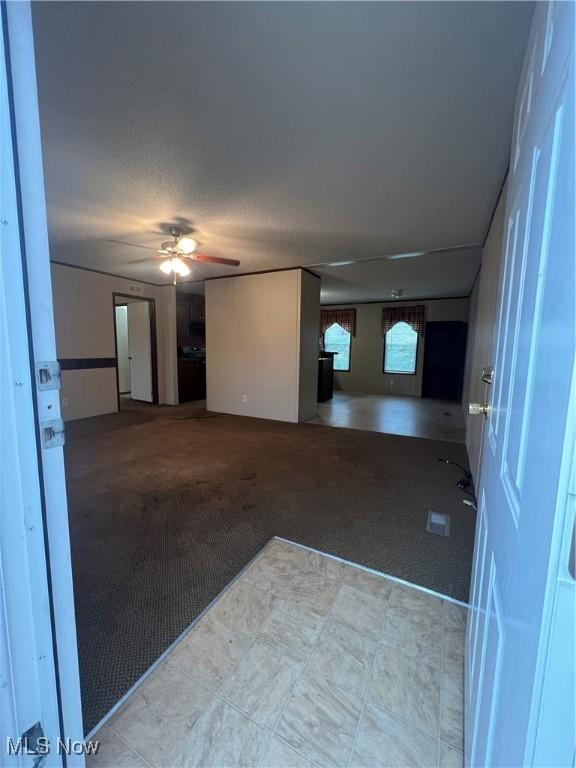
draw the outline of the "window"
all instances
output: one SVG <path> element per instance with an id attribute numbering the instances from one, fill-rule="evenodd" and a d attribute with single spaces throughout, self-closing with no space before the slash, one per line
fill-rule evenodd
<path id="1" fill-rule="evenodd" d="M 398 322 L 385 334 L 384 353 L 384 373 L 411 374 L 416 374 L 418 335 L 407 322 Z"/>
<path id="2" fill-rule="evenodd" d="M 334 370 L 339 371 L 350 371 L 351 334 L 343 328 L 338 323 L 334 323 L 325 331 L 324 338 L 324 348 L 326 351 L 339 353 L 334 358 Z"/>

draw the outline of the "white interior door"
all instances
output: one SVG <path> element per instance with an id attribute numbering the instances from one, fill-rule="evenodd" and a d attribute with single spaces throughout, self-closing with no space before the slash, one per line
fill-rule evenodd
<path id="1" fill-rule="evenodd" d="M 551 622 L 550 618 L 568 506 L 568 466 L 573 457 L 573 428 L 568 417 L 572 405 L 575 332 L 574 177 L 574 4 L 561 2 L 537 4 L 517 100 L 506 211 L 504 245 L 494 354 L 495 366 L 490 408 L 485 426 L 472 592 L 472 610 L 468 628 L 466 674 L 466 763 L 475 766 L 529 766 L 535 763 L 536 736 L 546 721 L 565 721 L 575 703 L 568 698 L 550 698 L 544 714 L 542 696 Z M 572 765 L 574 737 L 572 726 L 557 734 L 558 752 Z M 565 625 L 572 639 L 557 652 L 565 655 L 556 661 L 567 672 L 573 668 L 573 626 Z"/>
<path id="2" fill-rule="evenodd" d="M 129 394 L 131 390 L 130 379 L 130 358 L 128 338 L 128 328 L 127 305 L 115 306 L 116 330 L 116 342 L 118 373 L 118 385 L 120 394 Z"/>
<path id="3" fill-rule="evenodd" d="M 153 402 L 152 369 L 151 344 L 150 309 L 150 304 L 146 301 L 131 302 L 127 305 L 128 325 L 128 334 L 130 365 L 131 395 L 132 399 L 148 402 Z"/>

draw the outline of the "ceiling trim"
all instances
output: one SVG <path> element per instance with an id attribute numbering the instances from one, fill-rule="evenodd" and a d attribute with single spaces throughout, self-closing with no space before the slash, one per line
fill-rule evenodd
<path id="1" fill-rule="evenodd" d="M 349 302 L 320 304 L 323 307 L 348 307 L 373 304 L 395 304 L 401 306 L 410 303 L 421 301 L 440 301 L 470 299 L 471 294 L 470 293 L 466 295 L 452 296 L 428 297 L 422 297 L 399 300 L 376 300 Z"/>
<path id="2" fill-rule="evenodd" d="M 306 267 L 302 266 L 294 266 L 292 267 L 264 270 L 259 270 L 251 272 L 237 273 L 229 275 L 215 276 L 204 279 L 204 282 L 233 278 L 255 275 L 275 273 L 290 271 L 301 270 L 321 280 L 321 275 L 320 275 Z M 199 281 L 187 281 L 188 283 L 197 282 L 201 282 Z M 179 284 L 185 284 L 184 282 Z"/>
<path id="3" fill-rule="evenodd" d="M 131 282 L 140 283 L 156 287 L 166 287 L 174 284 L 172 283 L 156 283 L 138 278 L 127 277 L 127 276 L 87 267 L 51 259 L 49 263 L 71 268 L 112 277 Z"/>

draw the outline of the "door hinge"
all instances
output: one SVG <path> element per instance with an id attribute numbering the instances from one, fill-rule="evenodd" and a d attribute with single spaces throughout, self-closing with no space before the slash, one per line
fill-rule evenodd
<path id="1" fill-rule="evenodd" d="M 489 384 L 493 384 L 494 368 L 491 366 L 487 366 L 482 369 L 482 382 Z"/>
<path id="2" fill-rule="evenodd" d="M 50 448 L 62 446 L 65 444 L 65 427 L 63 419 L 56 419 L 43 422 L 40 424 L 42 443 L 44 448 Z"/>
<path id="3" fill-rule="evenodd" d="M 37 385 L 39 390 L 59 390 L 61 387 L 61 373 L 59 361 L 48 361 L 46 362 L 40 362 L 36 363 L 36 367 Z"/>

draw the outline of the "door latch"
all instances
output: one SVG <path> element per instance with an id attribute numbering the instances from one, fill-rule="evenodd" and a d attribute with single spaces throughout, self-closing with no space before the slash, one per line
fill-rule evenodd
<path id="1" fill-rule="evenodd" d="M 486 416 L 490 413 L 491 407 L 489 404 L 473 403 L 469 403 L 468 410 L 470 415 L 482 415 Z"/>
<path id="2" fill-rule="evenodd" d="M 62 446 L 65 444 L 65 427 L 63 419 L 55 419 L 40 423 L 42 444 L 44 448 L 50 448 Z"/>
<path id="3" fill-rule="evenodd" d="M 36 368 L 37 386 L 39 390 L 59 390 L 61 387 L 61 376 L 60 365 L 58 361 L 49 361 L 47 362 L 40 362 L 36 363 Z"/>

